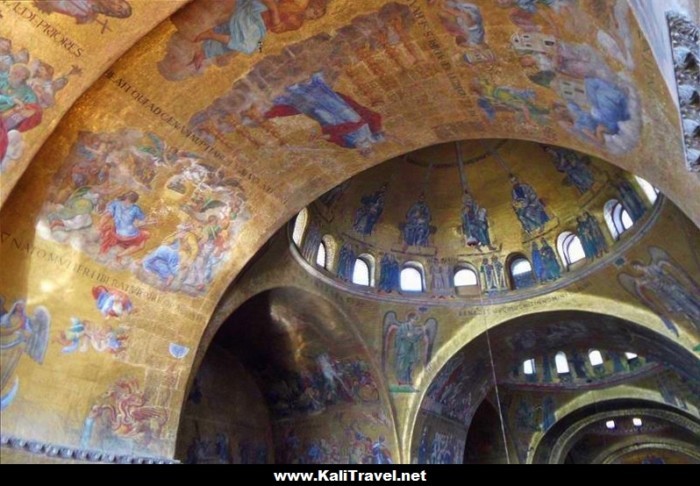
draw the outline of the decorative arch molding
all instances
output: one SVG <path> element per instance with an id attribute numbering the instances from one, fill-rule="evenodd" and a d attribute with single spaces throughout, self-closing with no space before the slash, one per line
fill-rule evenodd
<path id="1" fill-rule="evenodd" d="M 651 450 L 667 450 L 673 453 L 681 453 L 700 462 L 700 454 L 696 448 L 684 442 L 672 440 L 657 440 L 659 441 L 641 444 L 625 444 L 618 449 L 604 454 L 596 458 L 590 463 L 595 464 L 608 464 L 613 463 L 622 457 L 632 452 Z"/>
<path id="2" fill-rule="evenodd" d="M 637 408 L 616 408 L 616 403 L 624 403 L 625 400 L 609 400 L 577 409 L 558 420 L 554 427 L 545 434 L 543 439 L 534 448 L 534 453 L 527 462 L 557 464 L 563 463 L 570 448 L 591 425 L 611 419 L 618 418 L 624 410 L 624 414 L 630 416 L 637 415 L 656 418 L 676 425 L 700 438 L 700 420 L 692 418 L 681 411 L 667 406 L 649 402 L 650 408 L 643 407 L 643 401 L 627 399 L 626 402 L 637 403 Z M 610 408 L 610 410 L 598 413 L 586 413 L 586 410 L 593 407 L 600 408 Z M 566 427 L 564 431 L 552 441 L 543 440 L 554 434 L 562 427 Z M 599 457 L 598 461 L 602 462 L 604 457 Z M 584 413 L 583 418 L 576 418 Z"/>
<path id="3" fill-rule="evenodd" d="M 634 399 L 641 400 L 657 407 L 666 407 L 670 410 L 688 413 L 680 408 L 671 406 L 665 401 L 661 393 L 658 391 L 627 384 L 628 385 L 618 385 L 606 392 L 606 399 L 609 401 L 618 401 Z M 570 416 L 580 410 L 593 407 L 600 403 L 600 393 L 595 391 L 590 391 L 576 397 L 558 409 L 560 413 L 560 417 L 558 421 L 563 420 L 566 416 Z M 536 452 L 547 434 L 541 433 L 535 433 L 530 444 L 531 450 L 527 457 L 527 462 L 532 464 Z M 700 415 L 693 415 L 698 420 L 700 420 Z"/>
<path id="4" fill-rule="evenodd" d="M 441 347 L 434 355 L 431 365 L 416 386 L 421 392 L 417 394 L 403 416 L 397 417 L 398 424 L 403 426 L 399 432 L 407 457 L 415 457 L 420 431 L 416 430 L 417 420 L 430 386 L 453 360 L 459 360 L 461 355 L 469 356 L 468 347 L 488 338 L 491 346 L 505 341 L 504 336 L 509 332 L 521 332 L 531 326 L 545 326 L 557 323 L 573 325 L 592 330 L 598 326 L 609 326 L 624 333 L 635 333 L 634 341 L 641 354 L 655 356 L 663 355 L 666 360 L 679 359 L 672 369 L 688 377 L 700 376 L 700 364 L 693 355 L 691 350 L 686 348 L 683 343 L 673 342 L 652 326 L 635 322 L 632 314 L 626 315 L 595 314 L 576 310 L 561 310 L 530 314 L 489 324 L 484 323 L 484 327 L 480 329 L 470 326 L 464 326 L 464 330 L 453 337 L 449 345 Z M 511 359 L 513 363 L 502 364 L 496 363 L 494 375 L 498 382 L 498 376 L 513 365 L 518 365 L 530 357 L 531 351 L 521 351 L 512 353 Z M 615 389 L 622 390 L 621 398 L 638 395 L 638 388 L 619 384 Z M 597 391 L 588 391 L 581 403 L 595 403 Z M 659 403 L 664 403 L 660 393 L 650 392 L 644 397 Z M 553 343 L 547 346 L 554 349 L 564 345 L 563 341 L 559 345 Z M 497 348 L 488 352 L 494 355 L 502 355 Z M 609 335 L 604 331 L 601 336 Z"/>

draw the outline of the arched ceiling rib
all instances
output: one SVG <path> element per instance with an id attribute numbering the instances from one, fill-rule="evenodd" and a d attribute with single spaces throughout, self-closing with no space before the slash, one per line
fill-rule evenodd
<path id="1" fill-rule="evenodd" d="M 114 138 L 128 150 L 150 144 L 151 132 L 158 139 L 151 148 L 165 147 L 162 161 L 155 155 L 154 174 L 137 174 L 139 161 L 121 171 L 141 182 L 127 188 L 140 193 L 142 204 L 157 212 L 158 201 L 168 197 L 165 181 L 197 159 L 184 152 L 195 152 L 206 166 L 227 168 L 225 178 L 241 187 L 242 212 L 255 213 L 254 220 L 241 225 L 235 239 L 239 255 L 250 255 L 294 211 L 350 175 L 410 149 L 459 138 L 510 137 L 558 143 L 596 155 L 649 178 L 697 220 L 694 178 L 672 167 L 681 154 L 675 108 L 655 67 L 644 54 L 648 48 L 625 1 L 607 1 L 602 9 L 564 2 L 530 12 L 495 2 L 464 3 L 460 14 L 436 2 L 369 2 L 360 10 L 337 0 L 313 2 L 304 18 L 292 16 L 280 2 L 281 15 L 291 16 L 276 27 L 269 27 L 254 49 L 240 46 L 238 53 L 218 41 L 217 32 L 232 28 L 235 16 L 220 3 L 194 2 L 154 29 L 113 65 L 69 114 L 37 159 L 41 167 L 28 174 L 24 190 L 33 195 L 16 197 L 24 211 L 47 202 L 42 189 L 52 184 L 44 174 L 75 163 L 66 159 L 67 150 L 78 150 L 78 132 L 90 131 L 98 138 Z M 243 256 L 225 272 L 228 281 L 247 258 Z M 172 217 L 169 232 L 178 226 Z"/>

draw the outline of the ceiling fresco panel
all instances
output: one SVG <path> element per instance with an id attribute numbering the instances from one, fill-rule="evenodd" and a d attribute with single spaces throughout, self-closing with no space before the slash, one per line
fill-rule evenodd
<path id="1" fill-rule="evenodd" d="M 93 84 L 99 75 L 145 34 L 183 4 L 187 0 L 170 0 L 155 2 L 140 0 L 60 0 L 35 0 L 15 1 L 3 0 L 0 5 L 0 86 L 2 125 L 0 131 L 0 206 L 4 203 L 10 192 L 38 149 L 57 125 L 61 118 L 80 95 Z"/>

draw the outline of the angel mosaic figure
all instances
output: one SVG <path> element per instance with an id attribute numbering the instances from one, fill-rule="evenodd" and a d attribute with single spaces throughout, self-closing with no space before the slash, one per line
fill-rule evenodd
<path id="1" fill-rule="evenodd" d="M 630 262 L 632 273 L 621 273 L 618 277 L 618 281 L 630 294 L 634 295 L 643 303 L 660 317 L 666 327 L 678 337 L 678 330 L 672 321 L 673 317 L 679 317 L 695 325 L 696 329 L 700 330 L 700 285 L 680 267 L 674 263 L 665 251 L 656 247 L 650 247 L 651 262 L 646 265 L 639 261 Z"/>
<path id="2" fill-rule="evenodd" d="M 17 300 L 6 313 L 3 305 L 4 299 L 0 295 L 0 411 L 4 409 L 11 404 L 17 393 L 19 386 L 19 378 L 15 376 L 15 371 L 23 354 L 26 354 L 37 363 L 42 364 L 45 356 L 48 345 L 50 322 L 50 316 L 47 310 L 41 306 L 36 307 L 33 316 L 28 315 L 26 305 L 23 300 Z"/>
<path id="3" fill-rule="evenodd" d="M 420 325 L 418 313 L 412 312 L 408 314 L 405 321 L 399 321 L 395 312 L 391 311 L 385 315 L 383 329 L 384 342 L 382 360 L 384 372 L 391 362 L 393 366 L 393 371 L 399 386 L 412 388 L 413 380 L 413 373 L 420 362 L 425 366 L 430 361 L 437 331 L 437 320 L 433 318 L 426 319 L 424 323 Z"/>

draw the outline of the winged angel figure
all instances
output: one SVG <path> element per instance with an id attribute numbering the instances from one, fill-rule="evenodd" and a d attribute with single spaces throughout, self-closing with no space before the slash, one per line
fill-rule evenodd
<path id="1" fill-rule="evenodd" d="M 22 300 L 16 301 L 8 312 L 5 312 L 4 299 L 0 295 L 0 374 L 1 378 L 0 389 L 0 410 L 3 410 L 10 405 L 17 393 L 19 386 L 19 378 L 15 376 L 15 371 L 23 354 L 26 354 L 36 362 L 42 365 L 48 345 L 50 324 L 50 314 L 43 306 L 36 307 L 33 316 L 27 315 L 26 303 Z"/>
<path id="2" fill-rule="evenodd" d="M 393 366 L 395 377 L 400 387 L 406 387 L 413 391 L 413 373 L 417 365 L 422 362 L 423 366 L 427 365 L 431 357 L 438 326 L 437 320 L 433 318 L 427 318 L 423 324 L 419 324 L 419 315 L 414 312 L 409 313 L 405 321 L 399 321 L 395 312 L 391 311 L 385 314 L 383 328 L 383 343 L 382 364 L 384 372 L 387 373 L 387 366 Z"/>
<path id="3" fill-rule="evenodd" d="M 639 261 L 630 262 L 630 266 L 634 273 L 620 273 L 618 279 L 621 285 L 660 317 L 666 327 L 678 337 L 678 330 L 672 321 L 674 317 L 686 320 L 700 330 L 700 287 L 687 272 L 677 265 L 665 251 L 653 246 L 648 249 L 651 256 L 650 264 L 646 265 Z"/>

